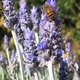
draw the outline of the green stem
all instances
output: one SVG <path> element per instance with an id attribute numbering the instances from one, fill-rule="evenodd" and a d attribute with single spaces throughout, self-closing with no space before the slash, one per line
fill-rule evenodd
<path id="1" fill-rule="evenodd" d="M 19 80 L 18 75 L 16 72 L 16 80 Z"/>
<path id="2" fill-rule="evenodd" d="M 2 66 L 1 65 L 0 63 L 0 68 L 2 68 L 4 73 L 4 75 L 5 73 L 8 78 L 8 80 L 11 80 L 9 74 L 7 72 L 6 68 L 5 68 Z"/>
<path id="3" fill-rule="evenodd" d="M 36 32 L 34 32 L 35 35 L 36 45 L 39 43 L 38 33 Z"/>
<path id="4" fill-rule="evenodd" d="M 12 30 L 11 32 L 14 40 L 15 46 L 17 51 L 19 64 L 20 66 L 20 70 L 21 76 L 21 80 L 24 80 L 24 76 L 23 67 L 22 61 L 21 54 L 18 41 L 15 31 Z"/>
<path id="5" fill-rule="evenodd" d="M 37 72 L 34 72 L 35 80 L 38 80 L 38 77 Z"/>
<path id="6" fill-rule="evenodd" d="M 9 65 L 10 64 L 9 53 L 9 49 L 7 47 L 6 52 L 7 58 L 8 60 Z"/>
<path id="7" fill-rule="evenodd" d="M 48 70 L 49 76 L 49 80 L 54 80 L 52 68 L 52 61 L 49 61 L 48 64 Z"/>

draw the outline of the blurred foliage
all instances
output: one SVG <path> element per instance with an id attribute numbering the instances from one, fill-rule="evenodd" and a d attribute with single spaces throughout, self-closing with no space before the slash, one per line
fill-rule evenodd
<path id="1" fill-rule="evenodd" d="M 75 27 L 80 28 L 80 1 L 78 0 L 56 0 L 57 4 L 57 6 L 60 6 L 59 13 L 59 17 L 64 19 L 64 25 L 65 23 L 67 27 Z M 32 6 L 30 5 L 34 5 L 42 8 L 42 6 L 45 2 L 47 0 L 24 0 L 27 2 L 28 7 Z M 17 11 L 19 8 L 19 1 L 21 0 L 16 0 L 15 2 L 14 0 L 14 5 Z"/>
<path id="2" fill-rule="evenodd" d="M 80 55 L 80 0 L 56 0 L 57 4 L 57 6 L 60 6 L 59 11 L 59 17 L 63 19 L 64 19 L 64 21 L 62 25 L 61 24 L 62 31 L 64 34 L 64 36 L 69 37 L 71 39 L 72 47 L 74 52 L 78 54 L 76 55 Z M 3 16 L 2 15 L 4 14 L 1 14 L 3 10 L 2 7 L 2 5 L 1 0 L 0 1 L 0 45 L 1 45 L 3 37 L 4 37 L 4 34 L 6 34 L 10 37 L 11 37 L 10 30 L 5 28 L 4 26 L 3 28 Z M 29 8 L 33 7 L 31 6 L 33 5 L 38 6 L 36 7 L 42 8 L 42 7 L 44 4 L 46 0 L 24 0 L 26 1 Z M 14 5 L 17 12 L 19 9 L 19 1 L 21 0 L 14 0 Z M 13 41 L 12 42 L 12 38 L 9 40 L 10 42 L 11 45 Z M 3 47 L 0 47 L 0 51 L 2 48 Z"/>

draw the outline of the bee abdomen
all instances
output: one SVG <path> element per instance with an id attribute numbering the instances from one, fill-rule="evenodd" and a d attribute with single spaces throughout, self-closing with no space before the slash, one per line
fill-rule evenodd
<path id="1" fill-rule="evenodd" d="M 55 20 L 55 12 L 52 7 L 48 4 L 45 4 L 43 8 L 45 13 L 46 13 L 46 15 L 49 19 L 51 21 Z"/>

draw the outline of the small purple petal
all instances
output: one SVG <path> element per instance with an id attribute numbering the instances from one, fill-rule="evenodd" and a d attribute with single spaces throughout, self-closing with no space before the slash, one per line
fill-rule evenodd
<path id="1" fill-rule="evenodd" d="M 8 49 L 9 47 L 8 36 L 6 34 L 4 37 L 4 50 Z"/>
<path id="2" fill-rule="evenodd" d="M 21 0 L 20 3 L 20 11 L 23 12 L 26 10 L 27 6 L 26 7 L 26 2 L 23 0 Z"/>
<path id="3" fill-rule="evenodd" d="M 51 0 L 47 0 L 47 4 L 48 2 L 50 5 Z"/>
<path id="4" fill-rule="evenodd" d="M 25 39 L 31 40 L 32 38 L 32 33 L 28 27 L 24 32 L 24 34 L 23 34 Z"/>
<path id="5" fill-rule="evenodd" d="M 29 60 L 33 61 L 34 59 L 34 55 L 33 54 L 29 54 L 28 57 Z"/>
<path id="6" fill-rule="evenodd" d="M 56 8 L 56 0 L 51 0 L 51 2 L 50 3 L 53 8 Z"/>
<path id="7" fill-rule="evenodd" d="M 0 61 L 3 62 L 4 62 L 4 57 L 2 53 L 0 53 Z"/>
<path id="8" fill-rule="evenodd" d="M 56 31 L 54 31 L 50 34 L 50 38 L 52 38 L 56 36 Z"/>
<path id="9" fill-rule="evenodd" d="M 11 58 L 12 60 L 15 56 L 15 50 L 12 50 L 11 55 L 10 59 Z"/>
<path id="10" fill-rule="evenodd" d="M 33 14 L 37 12 L 37 7 L 33 6 L 31 10 L 32 15 Z"/>
<path id="11" fill-rule="evenodd" d="M 24 74 L 27 75 L 28 74 L 26 69 L 24 69 Z"/>
<path id="12" fill-rule="evenodd" d="M 55 51 L 56 55 L 60 55 L 64 54 L 64 50 L 62 49 L 58 49 Z"/>
<path id="13" fill-rule="evenodd" d="M 70 51 L 71 49 L 71 45 L 69 41 L 67 44 L 67 47 Z"/>
<path id="14" fill-rule="evenodd" d="M 43 42 L 38 43 L 38 46 L 37 44 L 38 49 L 44 49 L 46 46 L 46 41 L 41 41 Z"/>

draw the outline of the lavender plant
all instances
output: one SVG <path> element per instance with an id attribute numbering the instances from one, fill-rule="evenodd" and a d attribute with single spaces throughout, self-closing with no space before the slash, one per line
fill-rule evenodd
<path id="1" fill-rule="evenodd" d="M 50 20 L 50 17 L 52 16 L 48 16 L 45 12 L 44 9 L 41 9 L 42 13 L 41 14 L 37 12 L 37 10 L 38 8 L 34 6 L 30 10 L 30 12 L 28 12 L 27 4 L 26 4 L 25 0 L 20 0 L 20 5 L 19 12 L 16 12 L 14 7 L 13 4 L 13 0 L 3 0 L 4 14 L 4 25 L 5 27 L 10 29 L 13 37 L 16 50 L 14 50 L 14 49 L 10 51 L 9 48 L 8 38 L 6 34 L 4 37 L 4 49 L 6 50 L 7 58 L 6 60 L 1 53 L 0 55 L 0 64 L 3 69 L 4 70 L 8 80 L 72 80 L 76 79 L 79 80 L 80 72 L 79 65 L 76 63 L 74 55 L 71 48 L 70 42 L 65 39 L 62 33 L 60 26 L 62 24 L 63 20 L 58 18 L 58 11 L 59 7 L 56 6 L 56 0 L 48 0 L 44 3 L 50 6 L 52 10 L 56 14 L 53 14 L 54 19 Z M 39 14 L 41 15 L 40 19 L 38 15 Z M 77 75 L 78 77 L 78 78 L 76 77 Z M 79 77 L 78 75 L 79 73 Z M 74 78 L 73 76 L 74 74 Z M 58 67 L 55 67 L 56 66 Z"/>

